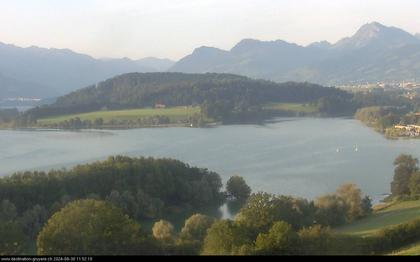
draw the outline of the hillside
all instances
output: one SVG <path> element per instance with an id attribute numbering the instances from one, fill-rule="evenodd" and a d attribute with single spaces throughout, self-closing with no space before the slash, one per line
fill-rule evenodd
<path id="1" fill-rule="evenodd" d="M 68 49 L 50 49 L 37 47 L 33 46 L 24 48 L 0 42 L 0 73 L 6 78 L 16 80 L 5 86 L 0 82 L 0 98 L 5 97 L 14 97 L 19 96 L 28 97 L 47 98 L 58 95 L 62 95 L 75 90 L 119 74 L 133 72 L 149 72 L 162 71 L 167 70 L 174 63 L 167 59 L 160 59 L 151 57 L 137 60 L 132 60 L 127 58 L 117 59 L 96 59 L 88 55 L 77 53 Z M 24 85 L 21 83 L 28 83 Z"/>
<path id="2" fill-rule="evenodd" d="M 4 100 L 10 98 L 15 98 L 22 97 L 31 98 L 42 97 L 55 96 L 59 94 L 52 88 L 38 84 L 29 82 L 20 81 L 13 78 L 7 77 L 0 74 L 0 104 Z"/>
<path id="3" fill-rule="evenodd" d="M 395 27 L 387 26 L 374 22 L 362 26 L 353 36 L 344 38 L 334 44 L 323 41 L 314 43 L 307 46 L 301 46 L 280 40 L 274 41 L 261 41 L 253 39 L 244 39 L 229 50 L 223 50 L 211 47 L 202 47 L 195 49 L 193 53 L 183 58 L 170 68 L 170 71 L 177 72 L 200 73 L 209 72 L 241 74 L 252 77 L 268 79 L 281 82 L 286 81 L 307 81 L 327 85 L 360 82 L 395 81 L 412 79 L 420 77 L 420 38 Z"/>
<path id="4" fill-rule="evenodd" d="M 368 217 L 355 222 L 349 225 L 344 226 L 336 229 L 336 232 L 348 234 L 358 236 L 370 236 L 374 234 L 380 230 L 385 227 L 391 226 L 407 222 L 415 219 L 420 216 L 420 200 L 410 201 L 399 202 L 392 204 L 386 205 L 380 209 L 379 205 L 371 216 Z"/>
<path id="5" fill-rule="evenodd" d="M 420 242 L 416 242 L 418 243 L 413 244 L 399 250 L 395 251 L 391 253 L 390 254 L 390 255 L 403 256 L 419 256 L 420 254 Z"/>
<path id="6" fill-rule="evenodd" d="M 166 107 L 187 106 L 201 106 L 204 114 L 216 120 L 237 119 L 243 117 L 258 116 L 269 111 L 262 110 L 263 105 L 274 102 L 281 103 L 318 103 L 320 98 L 329 98 L 337 102 L 335 107 L 326 109 L 336 113 L 343 113 L 347 108 L 345 102 L 350 99 L 351 95 L 341 90 L 307 83 L 297 83 L 291 82 L 280 84 L 262 80 L 256 80 L 241 76 L 226 74 L 193 74 L 171 73 L 131 73 L 115 77 L 102 82 L 97 85 L 88 87 L 58 98 L 55 103 L 33 109 L 25 113 L 26 120 L 32 121 L 38 119 L 55 116 L 104 110 L 134 109 L 155 107 L 156 104 L 162 104 Z"/>

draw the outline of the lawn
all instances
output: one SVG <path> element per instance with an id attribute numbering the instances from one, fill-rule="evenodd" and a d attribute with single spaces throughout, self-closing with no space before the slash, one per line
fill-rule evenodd
<path id="1" fill-rule="evenodd" d="M 180 107 L 163 108 L 159 109 L 151 108 L 136 109 L 122 110 L 102 111 L 98 111 L 86 113 L 77 114 L 65 115 L 41 119 L 37 120 L 39 125 L 49 125 L 58 123 L 78 117 L 82 120 L 87 120 L 94 121 L 95 119 L 102 118 L 104 122 L 108 122 L 111 120 L 136 120 L 142 118 L 154 116 L 166 116 L 170 118 L 171 122 L 187 119 L 195 114 L 200 114 L 200 107 L 184 106 L 178 106 Z"/>
<path id="2" fill-rule="evenodd" d="M 264 104 L 263 109 L 270 110 L 275 110 L 293 112 L 308 113 L 306 114 L 317 113 L 319 108 L 315 105 L 299 103 L 269 103 L 265 105 Z"/>
<path id="3" fill-rule="evenodd" d="M 399 202 L 383 208 L 375 210 L 373 214 L 368 217 L 355 222 L 349 225 L 343 226 L 335 229 L 335 232 L 361 236 L 368 236 L 373 234 L 384 227 L 395 225 L 407 222 L 415 219 L 420 217 L 420 199 L 415 201 L 409 201 Z"/>

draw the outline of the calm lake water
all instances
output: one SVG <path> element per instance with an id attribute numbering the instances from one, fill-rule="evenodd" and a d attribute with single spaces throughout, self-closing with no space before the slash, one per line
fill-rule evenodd
<path id="1" fill-rule="evenodd" d="M 45 170 L 51 168 L 69 167 L 76 164 L 102 159 L 110 155 L 148 156 L 177 158 L 194 166 L 205 167 L 217 172 L 222 176 L 224 183 L 231 176 L 236 174 L 244 177 L 253 190 L 311 198 L 334 191 L 337 186 L 346 182 L 356 183 L 366 193 L 377 199 L 389 191 L 389 186 L 393 173 L 392 161 L 399 153 L 408 153 L 420 158 L 420 140 L 387 140 L 383 136 L 364 126 L 356 120 L 345 119 L 286 118 L 266 125 L 236 125 L 213 128 L 169 128 L 71 132 L 67 131 L 0 131 L 0 175 L 7 175 L 19 170 Z"/>

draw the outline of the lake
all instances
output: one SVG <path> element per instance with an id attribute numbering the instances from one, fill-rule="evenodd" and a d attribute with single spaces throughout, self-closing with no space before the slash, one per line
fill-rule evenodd
<path id="1" fill-rule="evenodd" d="M 50 168 L 68 167 L 80 163 L 103 159 L 110 155 L 148 156 L 177 158 L 194 166 L 204 167 L 217 172 L 222 176 L 224 183 L 232 175 L 242 175 L 254 191 L 260 191 L 312 198 L 322 194 L 333 192 L 338 185 L 348 182 L 356 183 L 366 193 L 377 199 L 389 191 L 389 185 L 393 175 L 393 160 L 399 153 L 408 153 L 420 158 L 420 140 L 389 140 L 353 119 L 293 118 L 282 118 L 275 122 L 264 125 L 232 125 L 213 128 L 163 128 L 99 131 L 91 130 L 78 132 L 64 131 L 0 131 L 0 175 L 5 175 L 22 170 L 46 170 Z"/>

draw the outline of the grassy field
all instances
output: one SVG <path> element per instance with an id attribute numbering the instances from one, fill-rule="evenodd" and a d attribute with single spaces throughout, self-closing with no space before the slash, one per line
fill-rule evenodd
<path id="1" fill-rule="evenodd" d="M 297 103 L 269 103 L 265 105 L 264 104 L 263 109 L 270 110 L 275 110 L 284 111 L 305 113 L 309 114 L 318 112 L 318 108 L 316 105 Z"/>
<path id="2" fill-rule="evenodd" d="M 78 117 L 82 120 L 87 120 L 94 121 L 95 119 L 102 118 L 106 122 L 113 120 L 136 120 L 142 118 L 154 116 L 158 115 L 162 116 L 166 116 L 170 118 L 171 122 L 174 122 L 178 120 L 188 119 L 192 115 L 200 113 L 200 107 L 184 106 L 177 107 L 157 109 L 153 108 L 135 109 L 124 110 L 106 111 L 98 111 L 86 113 L 66 115 L 63 115 L 49 118 L 39 119 L 38 122 L 39 125 L 49 125 L 58 123 Z"/>
<path id="3" fill-rule="evenodd" d="M 408 256 L 412 256 L 416 255 L 416 256 L 420 255 L 420 242 L 418 242 L 416 243 L 411 245 L 405 248 L 399 250 L 395 252 L 390 253 L 390 255 Z"/>
<path id="4" fill-rule="evenodd" d="M 396 225 L 410 221 L 420 217 L 420 199 L 415 201 L 408 201 L 400 202 L 381 208 L 377 209 L 372 215 L 349 225 L 348 225 L 334 229 L 338 233 L 343 233 L 353 235 L 364 236 L 368 236 L 373 234 L 382 228 L 388 226 Z"/>

